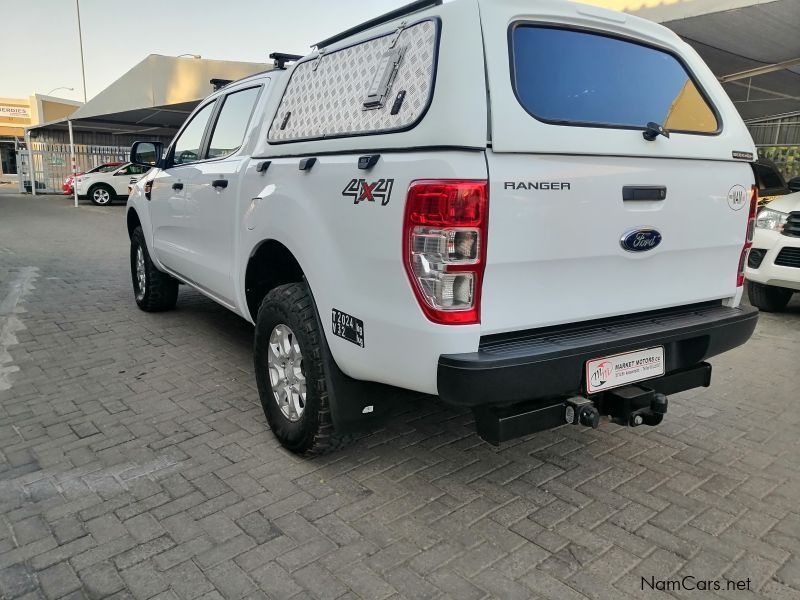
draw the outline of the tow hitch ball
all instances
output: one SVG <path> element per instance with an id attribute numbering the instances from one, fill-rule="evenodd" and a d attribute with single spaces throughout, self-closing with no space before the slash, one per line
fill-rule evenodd
<path id="1" fill-rule="evenodd" d="M 617 424 L 635 427 L 642 425 L 655 426 L 661 423 L 668 408 L 668 400 L 666 396 L 646 387 L 635 385 L 631 385 L 603 393 L 591 400 L 583 397 L 570 398 L 565 403 L 565 422 L 573 424 L 580 424 L 588 427 L 597 428 L 601 416 L 608 416 Z"/>

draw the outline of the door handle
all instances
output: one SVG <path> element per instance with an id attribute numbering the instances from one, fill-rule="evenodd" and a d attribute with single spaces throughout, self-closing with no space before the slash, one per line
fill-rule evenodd
<path id="1" fill-rule="evenodd" d="M 317 161 L 317 157 L 307 157 L 309 158 L 304 158 L 300 160 L 299 165 L 299 170 L 304 171 L 310 171 L 311 169 Z"/>
<path id="2" fill-rule="evenodd" d="M 172 188 L 174 190 L 182 190 L 184 186 L 183 185 L 182 183 L 173 183 Z"/>
<path id="3" fill-rule="evenodd" d="M 374 154 L 372 155 L 367 155 L 359 157 L 358 162 L 358 169 L 363 170 L 370 170 L 376 165 L 379 160 L 381 156 L 380 154 Z"/>
<path id="4" fill-rule="evenodd" d="M 223 188 L 221 189 L 227 188 L 228 184 L 228 180 L 224 179 L 220 179 L 212 181 L 212 187 L 217 188 Z"/>

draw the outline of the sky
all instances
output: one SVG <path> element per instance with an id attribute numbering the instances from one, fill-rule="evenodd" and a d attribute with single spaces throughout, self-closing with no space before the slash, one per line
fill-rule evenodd
<path id="1" fill-rule="evenodd" d="M 177 55 L 186 53 L 200 55 L 204 58 L 269 63 L 268 54 L 277 51 L 307 55 L 312 44 L 358 23 L 406 4 L 408 0 L 206 0 L 80 0 L 87 92 L 90 99 L 149 54 Z M 5 58 L 0 73 L 0 97 L 25 98 L 35 92 L 45 94 L 59 86 L 72 87 L 75 91 L 59 90 L 52 95 L 83 102 L 77 22 L 75 0 L 0 0 L 0 15 L 16 14 L 12 26 L 4 25 L 0 40 L 0 55 Z M 6 11 L 2 6 L 18 3 L 22 10 Z"/>
<path id="2" fill-rule="evenodd" d="M 79 0 L 83 35 L 87 96 L 91 98 L 151 53 L 175 56 L 186 53 L 200 55 L 204 58 L 252 62 L 269 62 L 268 55 L 272 51 L 306 54 L 313 43 L 356 24 L 405 4 L 411 0 L 166 0 Z M 76 0 L 0 0 L 0 15 L 16 15 L 0 35 L 0 55 L 5 58 L 0 74 L 0 97 L 24 98 L 35 93 L 47 94 L 51 89 L 63 86 L 75 91 L 57 90 L 52 95 L 79 101 L 83 100 L 76 8 Z M 652 3 L 658 0 L 581 0 L 616 8 Z M 4 5 L 18 5 L 21 10 L 5 10 Z M 670 3 L 678 0 L 660 0 Z"/>

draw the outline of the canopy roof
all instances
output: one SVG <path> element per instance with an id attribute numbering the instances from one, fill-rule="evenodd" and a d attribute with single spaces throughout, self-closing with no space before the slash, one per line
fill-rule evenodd
<path id="1" fill-rule="evenodd" d="M 152 54 L 135 66 L 70 116 L 74 128 L 120 134 L 127 133 L 132 134 L 143 133 L 166 136 L 172 136 L 200 101 L 212 92 L 211 79 L 235 80 L 270 68 L 268 64 L 171 57 Z M 40 125 L 45 128 L 66 127 L 66 119 Z"/>
<path id="2" fill-rule="evenodd" d="M 683 0 L 639 10 L 634 14 L 662 23 L 679 35 L 698 52 L 722 82 L 724 87 L 745 120 L 758 120 L 800 111 L 800 0 Z"/>

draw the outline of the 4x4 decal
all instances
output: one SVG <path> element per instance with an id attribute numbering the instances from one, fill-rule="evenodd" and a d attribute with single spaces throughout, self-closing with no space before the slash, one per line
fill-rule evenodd
<path id="1" fill-rule="evenodd" d="M 394 182 L 394 179 L 380 179 L 373 182 L 368 182 L 364 179 L 352 179 L 347 185 L 342 192 L 343 196 L 353 198 L 356 205 L 363 201 L 375 202 L 377 200 L 381 200 L 381 206 L 385 206 L 389 203 Z"/>

